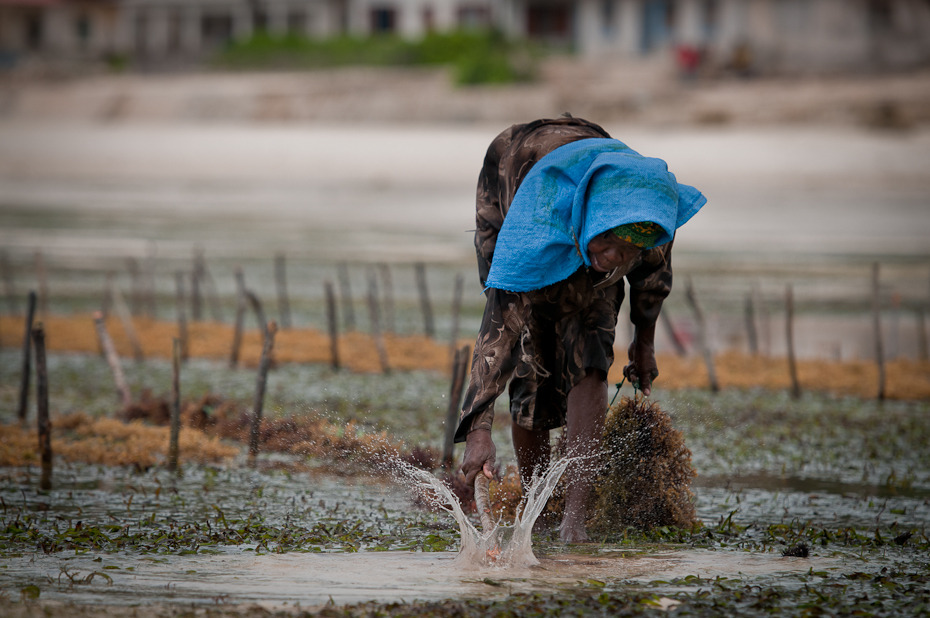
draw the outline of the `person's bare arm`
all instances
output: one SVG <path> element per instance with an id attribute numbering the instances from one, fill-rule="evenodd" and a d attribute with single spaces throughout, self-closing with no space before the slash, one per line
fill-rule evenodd
<path id="1" fill-rule="evenodd" d="M 652 383 L 658 375 L 654 344 L 656 325 L 664 300 L 671 291 L 672 279 L 671 253 L 672 241 L 657 248 L 645 252 L 643 264 L 626 276 L 630 286 L 630 317 L 634 327 L 634 337 L 628 349 L 629 364 L 624 368 L 623 373 L 632 384 L 647 396 L 651 394 Z"/>
<path id="2" fill-rule="evenodd" d="M 466 441 L 466 447 L 460 471 L 465 474 L 467 484 L 471 484 L 478 473 L 482 471 L 490 478 L 493 474 L 496 452 L 491 435 L 494 412 L 494 403 L 503 391 L 515 367 L 514 352 L 523 330 L 529 305 L 525 295 L 510 293 L 495 289 L 489 289 L 487 303 L 474 353 L 469 386 L 466 392 L 462 415 L 455 436 L 456 442 Z"/>

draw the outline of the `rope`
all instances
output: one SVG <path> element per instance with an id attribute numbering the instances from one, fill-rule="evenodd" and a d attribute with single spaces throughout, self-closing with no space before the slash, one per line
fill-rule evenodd
<path id="1" fill-rule="evenodd" d="M 620 382 L 616 384 L 616 391 L 614 395 L 609 404 L 608 409 L 613 406 L 616 399 L 619 394 L 621 388 L 625 382 L 626 377 L 624 375 Z"/>

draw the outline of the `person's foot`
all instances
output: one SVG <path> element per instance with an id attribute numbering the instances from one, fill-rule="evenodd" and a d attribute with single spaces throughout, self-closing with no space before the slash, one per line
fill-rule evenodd
<path id="1" fill-rule="evenodd" d="M 562 522 L 559 531 L 560 540 L 565 543 L 585 543 L 589 541 L 583 522 L 579 521 L 573 521 L 566 517 Z"/>

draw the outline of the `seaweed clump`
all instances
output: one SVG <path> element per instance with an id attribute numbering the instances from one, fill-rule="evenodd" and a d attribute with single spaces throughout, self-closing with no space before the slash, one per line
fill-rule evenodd
<path id="1" fill-rule="evenodd" d="M 673 427 L 670 417 L 654 402 L 644 398 L 632 399 L 625 396 L 620 403 L 610 408 L 606 417 L 603 442 L 604 460 L 595 483 L 594 507 L 588 525 L 591 531 L 606 533 L 627 527 L 645 530 L 665 526 L 691 528 L 697 521 L 691 483 L 696 474 L 691 462 L 691 451 L 686 447 L 682 433 Z"/>

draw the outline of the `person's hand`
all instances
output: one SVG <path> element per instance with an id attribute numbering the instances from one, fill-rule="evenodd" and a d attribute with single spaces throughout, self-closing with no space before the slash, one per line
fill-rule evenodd
<path id="1" fill-rule="evenodd" d="M 650 396 L 652 383 L 659 373 L 657 367 L 653 345 L 634 340 L 631 344 L 628 351 L 630 363 L 624 367 L 623 374 L 631 383 L 636 388 L 642 391 L 645 396 Z"/>
<path id="2" fill-rule="evenodd" d="M 466 485 L 470 487 L 474 484 L 475 477 L 482 472 L 488 479 L 494 479 L 496 475 L 494 468 L 496 453 L 496 448 L 491 437 L 491 432 L 487 429 L 475 429 L 466 435 L 466 445 L 460 472 L 464 474 Z"/>

